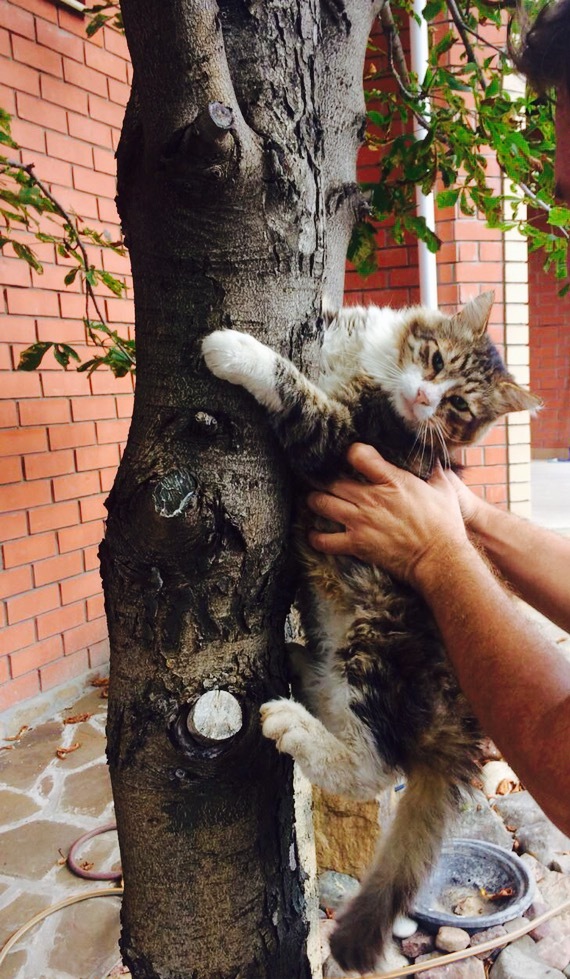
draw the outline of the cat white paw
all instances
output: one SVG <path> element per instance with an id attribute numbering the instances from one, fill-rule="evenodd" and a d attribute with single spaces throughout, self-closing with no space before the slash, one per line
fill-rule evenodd
<path id="1" fill-rule="evenodd" d="M 266 702 L 260 709 L 262 731 L 265 737 L 274 741 L 279 751 L 295 756 L 311 736 L 311 729 L 315 724 L 315 720 L 303 706 L 295 701 L 283 699 Z"/>
<path id="2" fill-rule="evenodd" d="M 272 410 L 279 410 L 282 402 L 275 389 L 275 370 L 277 357 L 273 351 L 250 335 L 234 330 L 216 330 L 202 340 L 202 352 L 207 366 L 216 377 L 234 384 L 243 386 L 262 404 Z"/>

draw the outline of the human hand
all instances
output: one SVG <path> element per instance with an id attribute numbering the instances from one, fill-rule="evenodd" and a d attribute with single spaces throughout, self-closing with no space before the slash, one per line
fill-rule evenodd
<path id="1" fill-rule="evenodd" d="M 397 577 L 420 588 L 423 573 L 432 574 L 452 547 L 469 545 L 455 485 L 447 479 L 441 467 L 437 467 L 428 484 L 410 473 L 389 464 L 372 446 L 356 443 L 348 449 L 347 462 L 369 482 L 361 483 L 344 476 L 334 481 L 324 491 L 310 492 L 307 502 L 313 512 L 345 526 L 343 531 L 328 533 L 313 531 L 309 532 L 309 541 L 316 550 L 329 554 L 349 554 L 369 563 L 380 565 Z"/>
<path id="2" fill-rule="evenodd" d="M 451 470 L 445 470 L 445 477 L 456 492 L 463 519 L 466 526 L 476 534 L 485 521 L 485 515 L 490 505 L 485 500 L 477 495 Z"/>

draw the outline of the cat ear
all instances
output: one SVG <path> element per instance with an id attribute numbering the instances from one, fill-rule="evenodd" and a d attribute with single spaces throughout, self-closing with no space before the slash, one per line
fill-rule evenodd
<path id="1" fill-rule="evenodd" d="M 476 337 L 481 335 L 486 331 L 490 315 L 494 300 L 494 291 L 486 291 L 468 302 L 468 303 L 453 319 L 464 327 L 468 329 L 471 334 Z"/>
<path id="2" fill-rule="evenodd" d="M 524 410 L 530 411 L 531 415 L 535 415 L 539 412 L 543 405 L 542 400 L 528 390 L 518 385 L 514 380 L 510 379 L 501 381 L 497 388 L 497 397 L 499 409 L 502 414 Z"/>

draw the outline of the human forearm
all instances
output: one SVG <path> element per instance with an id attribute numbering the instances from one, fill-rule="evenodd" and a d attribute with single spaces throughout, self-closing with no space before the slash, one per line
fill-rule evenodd
<path id="1" fill-rule="evenodd" d="M 570 540 L 488 504 L 484 504 L 477 512 L 469 526 L 495 566 L 523 599 L 566 631 L 570 631 Z"/>
<path id="2" fill-rule="evenodd" d="M 570 832 L 570 815 L 567 804 L 570 791 L 570 772 L 567 763 L 567 747 L 570 742 L 570 665 L 534 624 L 525 617 L 473 547 L 468 544 L 447 554 L 442 564 L 441 555 L 418 564 L 415 583 L 432 609 L 460 684 L 484 730 L 492 736 L 529 790 L 551 818 L 566 832 Z"/>

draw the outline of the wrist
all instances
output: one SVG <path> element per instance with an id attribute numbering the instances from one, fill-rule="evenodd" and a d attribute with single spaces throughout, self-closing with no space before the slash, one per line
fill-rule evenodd
<path id="1" fill-rule="evenodd" d="M 452 569 L 454 574 L 460 575 L 463 571 L 472 566 L 474 557 L 478 556 L 476 548 L 466 536 L 461 538 L 445 539 L 431 545 L 416 561 L 409 577 L 410 584 L 425 597 L 437 590 L 443 581 L 449 582 L 449 574 Z"/>

